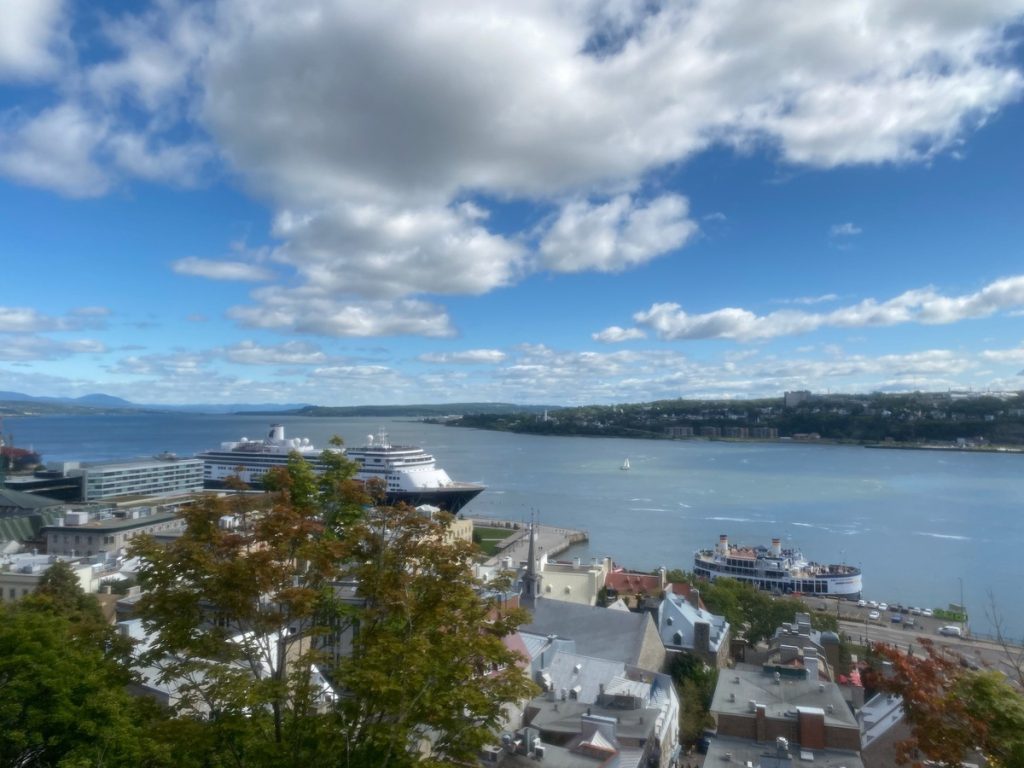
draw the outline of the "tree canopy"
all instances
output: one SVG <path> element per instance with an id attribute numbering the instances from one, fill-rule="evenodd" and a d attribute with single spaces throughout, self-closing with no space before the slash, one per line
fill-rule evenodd
<path id="1" fill-rule="evenodd" d="M 381 493 L 353 481 L 354 467 L 341 454 L 324 453 L 328 468 L 322 476 L 314 475 L 306 462 L 297 460 L 266 478 L 269 500 L 253 508 L 242 493 L 225 499 L 209 496 L 186 512 L 186 533 L 166 547 L 143 537 L 133 550 L 147 562 L 138 577 L 145 593 L 137 608 L 152 639 L 143 660 L 160 668 L 163 680 L 178 687 L 177 715 L 190 721 L 209 763 L 220 765 L 438 765 L 471 759 L 502 723 L 504 704 L 527 697 L 533 689 L 502 640 L 523 620 L 517 612 L 497 613 L 471 574 L 471 543 L 450 542 L 447 516 L 432 519 L 411 508 L 378 505 Z"/>

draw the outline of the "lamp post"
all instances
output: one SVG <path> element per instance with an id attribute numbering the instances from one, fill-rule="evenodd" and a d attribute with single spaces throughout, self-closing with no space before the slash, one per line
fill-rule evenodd
<path id="1" fill-rule="evenodd" d="M 966 627 L 967 621 L 967 613 L 964 601 L 964 590 L 962 577 L 958 577 L 960 588 L 960 599 L 961 621 L 961 631 L 964 636 L 968 635 Z"/>

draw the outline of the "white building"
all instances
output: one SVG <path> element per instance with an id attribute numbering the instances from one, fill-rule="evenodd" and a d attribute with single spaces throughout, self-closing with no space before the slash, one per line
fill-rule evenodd
<path id="1" fill-rule="evenodd" d="M 95 587 L 94 565 L 81 561 L 74 561 L 48 554 L 19 553 L 0 555 L 0 602 L 12 602 L 28 595 L 35 591 L 46 572 L 52 565 L 61 560 L 67 561 L 78 579 L 84 592 L 93 592 Z"/>
<path id="2" fill-rule="evenodd" d="M 700 603 L 699 594 L 696 590 L 691 590 L 689 599 L 672 591 L 675 585 L 670 585 L 659 607 L 657 616 L 658 632 L 667 651 L 689 651 L 699 656 L 709 665 L 721 668 L 728 657 L 729 645 L 729 625 L 723 616 L 719 616 L 699 607 Z"/>
<path id="3" fill-rule="evenodd" d="M 87 502 L 126 497 L 165 497 L 195 493 L 203 490 L 203 460 L 196 458 L 179 458 L 169 455 L 158 457 L 110 462 L 91 462 L 87 463 L 67 462 L 57 467 L 68 477 L 82 477 L 82 499 Z"/>

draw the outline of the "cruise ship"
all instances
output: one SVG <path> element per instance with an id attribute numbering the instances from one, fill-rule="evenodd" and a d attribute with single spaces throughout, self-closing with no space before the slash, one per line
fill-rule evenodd
<path id="1" fill-rule="evenodd" d="M 437 467 L 434 457 L 418 447 L 392 445 L 382 430 L 377 437 L 369 436 L 367 445 L 343 451 L 349 459 L 359 465 L 356 479 L 364 482 L 377 478 L 385 489 L 387 504 L 403 502 L 416 506 L 427 504 L 456 513 L 485 489 L 483 485 L 453 481 L 443 469 Z M 220 447 L 197 455 L 204 461 L 204 485 L 208 488 L 221 488 L 229 477 L 236 476 L 248 484 L 255 486 L 262 482 L 263 476 L 273 468 L 286 466 L 290 455 L 294 452 L 312 464 L 315 471 L 324 471 L 320 459 L 322 451 L 313 445 L 308 438 L 286 438 L 284 425 L 273 424 L 266 438 L 223 442 Z"/>
<path id="2" fill-rule="evenodd" d="M 796 549 L 783 549 L 779 538 L 772 538 L 770 547 L 746 547 L 729 544 L 727 535 L 722 534 L 716 548 L 696 551 L 694 561 L 694 571 L 697 576 L 711 580 L 722 576 L 748 582 L 762 590 L 783 594 L 799 594 L 821 596 L 834 596 L 857 600 L 862 590 L 861 569 L 848 565 L 823 565 L 809 561 Z"/>

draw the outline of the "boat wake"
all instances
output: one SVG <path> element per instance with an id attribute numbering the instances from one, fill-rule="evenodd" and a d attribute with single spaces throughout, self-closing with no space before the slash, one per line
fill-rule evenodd
<path id="1" fill-rule="evenodd" d="M 971 537 L 959 535 L 945 534 L 930 532 L 925 532 L 919 531 L 914 533 L 918 535 L 942 539 L 962 541 L 967 541 L 971 540 Z"/>

